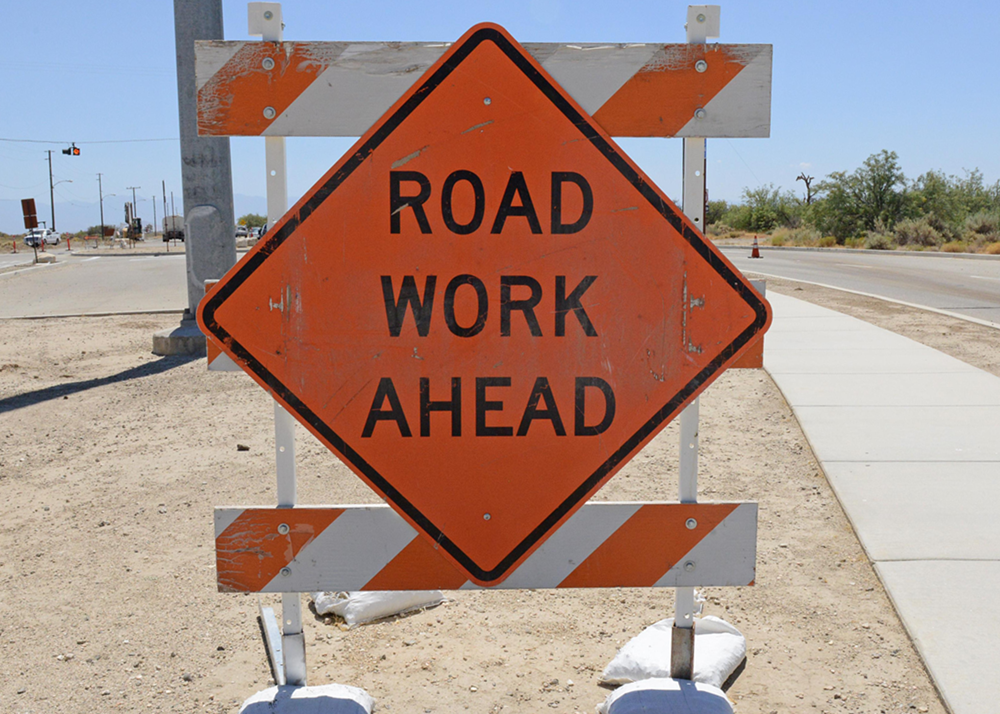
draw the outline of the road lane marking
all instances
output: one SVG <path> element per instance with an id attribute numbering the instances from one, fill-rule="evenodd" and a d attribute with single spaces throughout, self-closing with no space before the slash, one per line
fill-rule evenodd
<path id="1" fill-rule="evenodd" d="M 40 268 L 44 268 L 55 264 L 36 264 L 29 267 L 11 271 L 0 273 L 0 275 L 6 276 L 15 275 L 21 273 L 26 272 Z"/>
<path id="2" fill-rule="evenodd" d="M 944 309 L 909 302 L 877 294 L 865 292 L 819 282 L 767 273 L 756 270 L 747 270 L 748 274 L 807 284 L 885 301 L 909 307 L 937 313 L 965 321 L 982 325 L 996 329 L 1000 329 L 1000 322 L 985 320 Z"/>

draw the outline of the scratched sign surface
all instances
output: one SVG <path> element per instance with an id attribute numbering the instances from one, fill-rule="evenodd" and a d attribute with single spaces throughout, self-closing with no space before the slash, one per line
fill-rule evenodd
<path id="1" fill-rule="evenodd" d="M 769 325 L 770 309 L 757 293 L 587 115 L 501 27 L 480 24 L 463 36 L 209 294 L 198 316 L 204 331 L 466 574 L 480 586 L 499 583 L 746 348 Z"/>

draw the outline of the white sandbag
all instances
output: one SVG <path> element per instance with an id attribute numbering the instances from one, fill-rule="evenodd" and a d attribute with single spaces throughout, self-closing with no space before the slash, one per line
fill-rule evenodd
<path id="1" fill-rule="evenodd" d="M 725 694 L 718 688 L 707 684 L 667 678 L 656 678 L 636 682 L 623 686 L 611 693 L 603 703 L 597 707 L 598 714 L 733 714 L 733 709 Z"/>
<path id="2" fill-rule="evenodd" d="M 365 690 L 347 685 L 328 684 L 326 685 L 297 687 L 288 685 L 272 687 L 257 693 L 246 700 L 239 710 L 239 714 L 371 714 L 375 701 Z"/>
<path id="3" fill-rule="evenodd" d="M 352 627 L 388 617 L 440 604 L 445 598 L 440 590 L 430 591 L 371 591 L 327 593 L 312 593 L 317 614 L 334 614 L 343 618 L 348 626 Z"/>
<path id="4" fill-rule="evenodd" d="M 603 672 L 601 679 L 602 684 L 615 685 L 655 678 L 670 678 L 670 671 L 673 618 L 667 618 L 648 627 L 622 647 Z M 744 659 L 746 654 L 746 644 L 744 636 L 732 625 L 714 616 L 695 619 L 694 669 L 693 680 L 720 688 Z"/>

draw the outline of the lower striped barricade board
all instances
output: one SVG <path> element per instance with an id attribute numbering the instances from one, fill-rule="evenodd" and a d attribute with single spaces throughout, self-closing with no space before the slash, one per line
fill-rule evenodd
<path id="1" fill-rule="evenodd" d="M 357 505 L 349 506 L 216 508 L 215 519 L 218 588 L 224 592 L 287 592 L 448 589 L 477 589 L 423 536 L 387 505 Z M 492 589 L 537 588 L 743 586 L 755 583 L 757 503 L 642 503 L 592 502 L 584 505 L 517 567 L 511 575 Z"/>
<path id="2" fill-rule="evenodd" d="M 239 372 L 243 370 L 226 354 L 221 349 L 211 338 L 206 338 L 207 365 L 209 371 Z"/>
<path id="3" fill-rule="evenodd" d="M 209 371 L 234 372 L 243 371 L 228 355 L 224 353 L 219 345 L 208 336 L 206 334 L 206 340 L 207 366 Z M 206 293 L 220 281 L 214 279 L 204 280 L 204 288 Z"/>

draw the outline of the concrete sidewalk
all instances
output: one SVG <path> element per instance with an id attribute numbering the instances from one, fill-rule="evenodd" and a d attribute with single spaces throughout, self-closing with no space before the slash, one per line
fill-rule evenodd
<path id="1" fill-rule="evenodd" d="M 1000 574 L 1000 410 L 1000 378 L 930 348 L 862 321 L 793 298 L 770 293 L 775 319 L 765 341 L 765 367 L 783 392 L 949 708 L 956 714 L 978 714 L 1000 710 Z"/>

